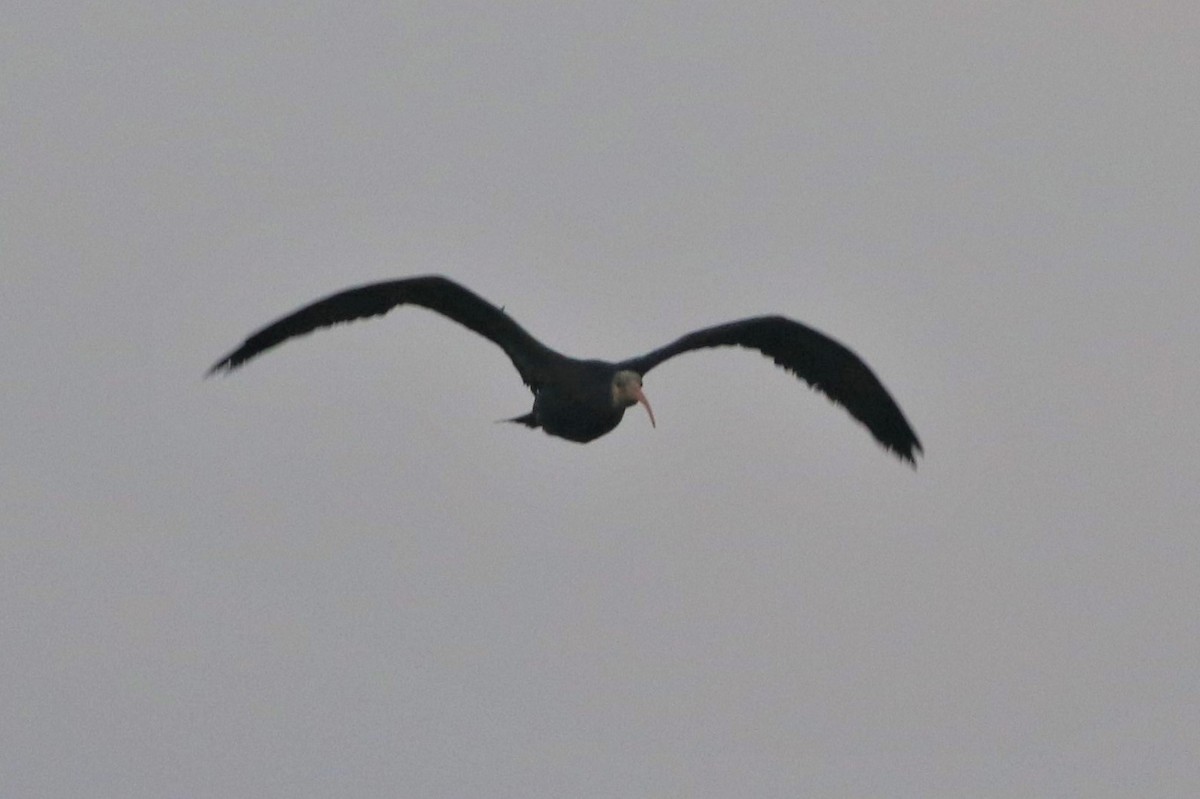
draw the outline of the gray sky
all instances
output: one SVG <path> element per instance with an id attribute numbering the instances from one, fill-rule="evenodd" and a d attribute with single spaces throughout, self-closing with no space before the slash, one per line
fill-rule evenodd
<path id="1" fill-rule="evenodd" d="M 217 3 L 21 4 L 5 12 L 0 135 L 0 408 L 0 794 L 7 796 L 1185 797 L 1200 794 L 1200 451 L 1200 324 L 1200 7 L 1195 2 L 631 3 Z M 493 421 L 528 411 L 530 396 L 499 349 L 434 315 L 415 309 L 289 343 L 227 379 L 201 380 L 204 370 L 250 331 L 309 300 L 369 279 L 444 272 L 498 303 L 551 346 L 578 356 L 631 357 L 699 326 L 775 311 L 817 326 L 861 353 L 903 406 L 929 453 L 915 473 L 887 454 L 847 415 L 753 353 L 721 350 L 677 358 L 648 377 L 659 429 L 638 414 L 587 447 Z"/>

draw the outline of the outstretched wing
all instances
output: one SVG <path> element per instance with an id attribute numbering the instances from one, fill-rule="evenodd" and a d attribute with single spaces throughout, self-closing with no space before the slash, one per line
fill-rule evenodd
<path id="1" fill-rule="evenodd" d="M 895 401 L 867 365 L 849 349 L 814 329 L 780 316 L 770 316 L 741 320 L 690 333 L 661 348 L 619 364 L 619 368 L 643 374 L 673 356 L 693 350 L 723 346 L 739 346 L 758 350 L 842 406 L 854 417 L 864 424 L 883 446 L 915 465 L 914 452 L 923 452 L 920 442 Z"/>
<path id="2" fill-rule="evenodd" d="M 320 328 L 384 314 L 396 306 L 410 304 L 436 311 L 499 345 L 510 358 L 526 384 L 533 387 L 543 380 L 545 371 L 553 360 L 561 357 L 535 339 L 503 311 L 457 283 L 441 276 L 425 276 L 368 284 L 337 293 L 303 307 L 254 333 L 237 348 L 212 366 L 208 373 L 231 371 L 257 355 L 291 338 L 306 334 Z"/>

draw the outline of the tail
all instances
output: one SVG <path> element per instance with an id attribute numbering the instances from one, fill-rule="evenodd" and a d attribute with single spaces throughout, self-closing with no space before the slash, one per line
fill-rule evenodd
<path id="1" fill-rule="evenodd" d="M 534 429 L 540 427 L 540 423 L 536 419 L 534 412 L 532 411 L 524 415 L 508 419 L 496 420 L 499 422 L 512 422 L 519 423 Z"/>

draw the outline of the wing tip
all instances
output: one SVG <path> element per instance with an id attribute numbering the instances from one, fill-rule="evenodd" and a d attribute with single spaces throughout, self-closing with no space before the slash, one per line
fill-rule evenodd
<path id="1" fill-rule="evenodd" d="M 215 363 L 205 372 L 204 377 L 208 378 L 218 374 L 226 375 L 238 368 L 245 359 L 237 357 L 239 353 L 235 352 L 228 355 Z"/>
<path id="2" fill-rule="evenodd" d="M 885 448 L 894 453 L 899 459 L 908 463 L 915 471 L 918 465 L 917 459 L 917 455 L 924 456 L 924 451 L 922 445 L 915 435 L 909 435 L 911 436 L 901 441 L 888 441 L 882 442 Z"/>

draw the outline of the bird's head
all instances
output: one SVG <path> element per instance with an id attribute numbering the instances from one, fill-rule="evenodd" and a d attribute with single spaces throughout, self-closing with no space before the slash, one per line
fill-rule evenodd
<path id="1" fill-rule="evenodd" d="M 630 370 L 621 370 L 614 375 L 612 383 L 612 398 L 614 407 L 627 408 L 639 403 L 645 406 L 653 427 L 656 426 L 653 412 L 649 403 L 642 391 L 642 379 L 640 375 Z"/>

